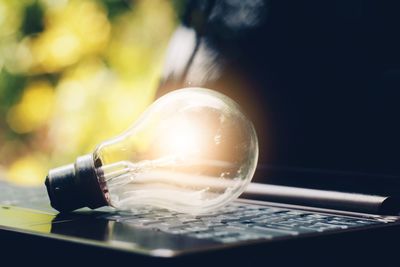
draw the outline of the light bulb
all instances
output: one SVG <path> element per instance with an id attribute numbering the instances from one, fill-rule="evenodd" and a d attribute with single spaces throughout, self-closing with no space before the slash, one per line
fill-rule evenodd
<path id="1" fill-rule="evenodd" d="M 119 136 L 101 143 L 92 154 L 78 157 L 75 163 L 50 170 L 45 180 L 52 206 L 59 211 L 69 211 L 86 206 L 93 208 L 108 205 L 120 209 L 129 209 L 136 206 L 149 205 L 191 214 L 206 213 L 221 207 L 237 197 L 242 193 L 254 174 L 258 157 L 258 143 L 254 127 L 241 111 L 238 105 L 228 97 L 212 90 L 199 88 L 187 88 L 174 91 L 155 101 L 130 128 Z"/>

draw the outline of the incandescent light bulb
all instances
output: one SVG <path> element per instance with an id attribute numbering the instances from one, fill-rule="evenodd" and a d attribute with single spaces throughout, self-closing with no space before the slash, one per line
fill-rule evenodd
<path id="1" fill-rule="evenodd" d="M 242 193 L 254 174 L 258 157 L 258 144 L 255 130 L 251 122 L 245 117 L 236 103 L 228 97 L 208 89 L 188 88 L 174 91 L 155 101 L 131 127 L 119 136 L 101 143 L 92 154 L 78 157 L 75 163 L 50 170 L 46 180 L 46 184 L 52 207 L 60 211 L 69 211 L 86 206 L 93 208 L 109 205 L 119 209 L 129 209 L 135 206 L 150 205 L 187 213 L 205 213 L 216 209 L 236 198 Z"/>

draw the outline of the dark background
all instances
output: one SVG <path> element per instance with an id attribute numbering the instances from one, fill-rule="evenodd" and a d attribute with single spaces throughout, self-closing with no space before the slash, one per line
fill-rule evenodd
<path id="1" fill-rule="evenodd" d="M 399 4 L 395 1 L 299 1 L 293 0 L 243 1 L 223 0 L 219 1 L 189 1 L 182 16 L 182 29 L 193 32 L 196 45 L 191 47 L 188 36 L 178 33 L 172 39 L 159 95 L 177 88 L 191 86 L 202 86 L 223 92 L 237 101 L 255 124 L 260 144 L 260 166 L 255 179 L 257 181 L 322 188 L 381 193 L 398 191 L 396 185 L 400 172 L 399 150 L 400 78 Z M 190 51 L 192 55 L 184 60 L 175 60 Z"/>

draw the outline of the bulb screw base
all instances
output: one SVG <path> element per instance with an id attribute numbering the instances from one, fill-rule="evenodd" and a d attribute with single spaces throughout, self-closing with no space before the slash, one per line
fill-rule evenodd
<path id="1" fill-rule="evenodd" d="M 52 207 L 61 212 L 66 212 L 85 207 L 94 208 L 109 205 L 105 192 L 107 192 L 105 185 L 101 184 L 97 176 L 92 155 L 83 155 L 85 156 L 78 157 L 75 163 L 63 166 L 50 170 L 46 178 L 45 183 Z"/>

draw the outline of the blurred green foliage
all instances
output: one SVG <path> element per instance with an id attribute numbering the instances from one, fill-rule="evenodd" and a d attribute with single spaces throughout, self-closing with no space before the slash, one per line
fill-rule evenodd
<path id="1" fill-rule="evenodd" d="M 130 125 L 153 99 L 162 65 L 165 49 L 177 21 L 177 14 L 182 8 L 182 2 L 177 1 L 153 0 L 120 1 L 116 0 L 24 0 L 18 1 L 0 0 L 0 117 L 0 172 L 11 181 L 23 184 L 41 184 L 49 168 L 72 161 L 79 155 L 92 152 L 96 144 L 119 133 Z"/>

